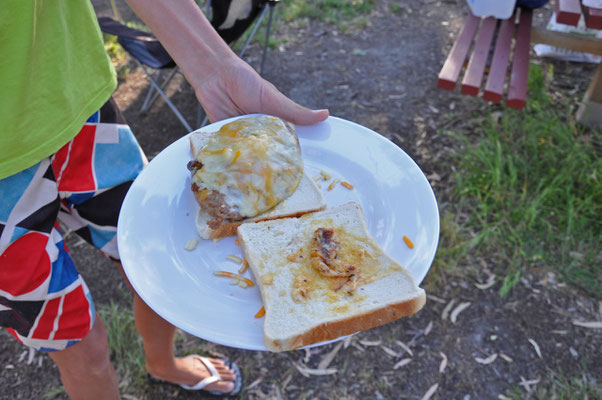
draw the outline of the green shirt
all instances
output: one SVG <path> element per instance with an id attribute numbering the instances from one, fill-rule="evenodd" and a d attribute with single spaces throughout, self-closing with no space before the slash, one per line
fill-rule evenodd
<path id="1" fill-rule="evenodd" d="M 89 0 L 3 0 L 0 10 L 0 179 L 12 175 L 33 165 L 57 151 L 78 133 L 87 119 L 107 101 L 117 84 L 115 71 L 106 52 L 93 8 Z"/>

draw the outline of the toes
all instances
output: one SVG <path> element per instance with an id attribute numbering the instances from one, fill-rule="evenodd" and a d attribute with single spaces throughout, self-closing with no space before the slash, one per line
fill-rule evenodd
<path id="1" fill-rule="evenodd" d="M 217 391 L 221 392 L 226 393 L 232 392 L 234 389 L 234 383 L 229 381 L 222 381 L 220 382 L 216 382 L 209 385 L 207 385 L 205 389 L 211 391 Z"/>
<path id="2" fill-rule="evenodd" d="M 218 372 L 221 378 L 225 380 L 231 381 L 236 379 L 236 376 L 234 372 L 231 368 L 226 365 L 224 361 L 219 359 L 209 358 L 210 363 L 211 362 Z"/>

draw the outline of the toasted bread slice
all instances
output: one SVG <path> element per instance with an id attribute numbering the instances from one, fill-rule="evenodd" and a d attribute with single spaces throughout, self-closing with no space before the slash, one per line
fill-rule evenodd
<path id="1" fill-rule="evenodd" d="M 245 222 L 254 222 L 289 217 L 297 217 L 307 213 L 322 210 L 326 207 L 326 203 L 322 193 L 313 180 L 304 172 L 295 191 L 287 198 L 283 200 L 274 207 L 266 212 L 251 218 L 247 218 L 239 221 L 224 221 L 218 227 L 212 228 L 207 223 L 215 218 L 205 210 L 199 207 L 195 220 L 197 230 L 200 236 L 205 239 L 214 239 L 236 235 L 236 230 L 239 225 Z M 211 137 L 212 132 L 195 132 L 189 136 L 191 150 L 194 158 Z"/>
<path id="2" fill-rule="evenodd" d="M 289 218 L 242 225 L 237 229 L 240 245 L 259 286 L 265 308 L 264 335 L 267 348 L 275 352 L 297 349 L 304 346 L 326 341 L 385 324 L 416 312 L 422 308 L 426 300 L 425 291 L 416 285 L 410 273 L 384 252 L 370 236 L 360 206 L 355 203 L 348 203 L 331 209 L 306 215 L 299 218 Z M 336 260 L 341 260 L 344 276 L 328 277 L 315 268 L 314 260 L 324 260 L 324 251 L 337 249 Z M 321 242 L 314 239 L 320 228 L 334 232 L 333 239 L 321 249 L 314 247 Z M 327 274 L 333 273 L 335 266 Z"/>

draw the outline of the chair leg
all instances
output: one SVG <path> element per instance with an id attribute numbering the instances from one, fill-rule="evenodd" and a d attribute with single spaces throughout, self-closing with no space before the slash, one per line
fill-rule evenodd
<path id="1" fill-rule="evenodd" d="M 266 32 L 264 48 L 259 73 L 261 75 L 263 74 L 265 62 L 266 60 L 270 34 L 272 21 L 273 19 L 274 5 L 272 4 L 268 4 L 269 8 L 269 16 L 267 30 Z"/>
<path id="2" fill-rule="evenodd" d="M 149 79 L 150 83 L 163 99 L 165 100 L 167 104 L 187 130 L 189 132 L 193 131 L 190 126 L 179 111 L 171 101 L 159 85 L 155 81 L 152 76 L 147 70 L 145 66 L 141 64 L 142 69 Z"/>
<path id="3" fill-rule="evenodd" d="M 175 75 L 178 71 L 179 73 L 179 68 L 176 66 L 171 70 L 169 75 L 164 79 L 160 86 L 162 90 L 165 90 L 165 88 L 169 83 Z M 159 93 L 155 91 L 151 99 L 150 100 L 148 107 L 151 108 L 154 103 L 159 95 Z M 156 81 L 158 82 L 158 78 Z"/>
<path id="4" fill-rule="evenodd" d="M 242 58 L 245 52 L 248 45 L 254 36 L 262 21 L 264 17 L 268 7 L 268 4 L 266 4 L 261 12 L 261 13 L 255 22 L 255 25 L 254 25 L 252 30 L 239 53 L 239 57 Z"/>
<path id="5" fill-rule="evenodd" d="M 152 96 L 154 92 L 154 87 L 151 85 L 146 96 L 142 106 L 140 109 L 140 114 L 145 114 L 150 107 L 149 103 Z M 156 80 L 160 79 L 160 77 L 163 71 L 161 70 L 160 70 L 155 78 Z"/>

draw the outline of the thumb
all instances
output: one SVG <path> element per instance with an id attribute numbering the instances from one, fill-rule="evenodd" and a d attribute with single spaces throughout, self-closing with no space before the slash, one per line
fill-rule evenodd
<path id="1" fill-rule="evenodd" d="M 265 92 L 265 96 L 263 96 L 262 103 L 264 111 L 269 114 L 280 117 L 295 124 L 302 125 L 310 125 L 315 124 L 324 120 L 329 116 L 329 112 L 327 109 L 315 110 L 302 106 L 288 98 L 272 86 L 273 87 Z"/>

